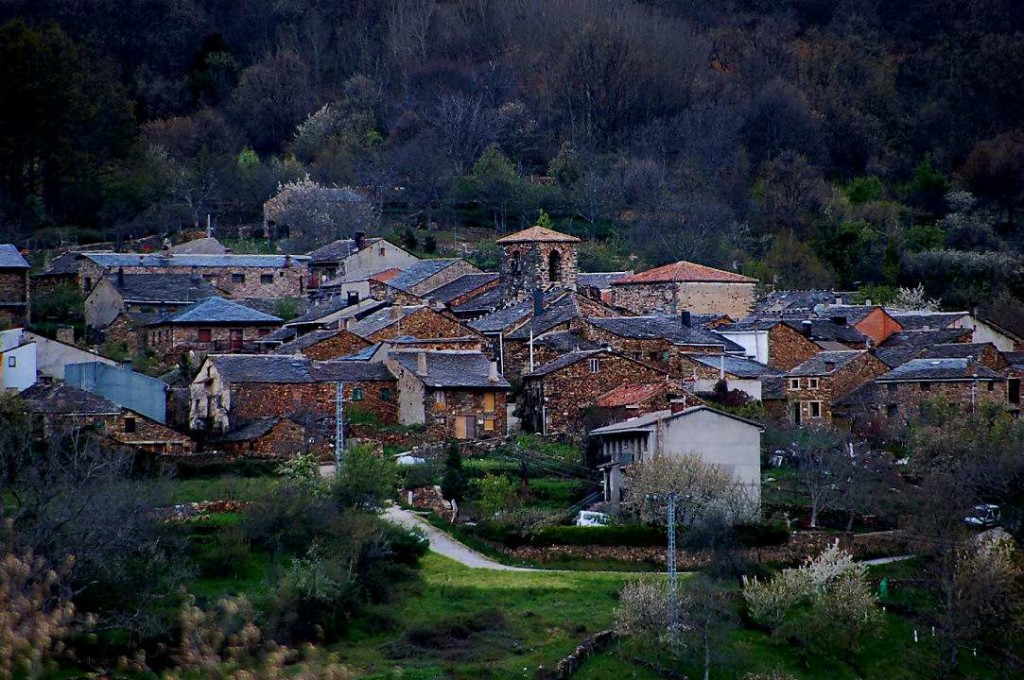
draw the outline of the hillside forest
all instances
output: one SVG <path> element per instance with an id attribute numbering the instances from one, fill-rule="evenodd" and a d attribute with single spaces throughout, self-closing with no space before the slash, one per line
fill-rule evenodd
<path id="1" fill-rule="evenodd" d="M 1010 325 L 1023 326 L 1020 211 L 1024 200 L 1024 6 L 1012 0 L 644 0 L 0 0 L 0 239 L 36 249 L 175 233 L 211 222 L 219 235 L 235 236 L 262 222 L 262 205 L 284 183 L 301 179 L 358 189 L 378 206 L 381 231 L 429 230 L 489 238 L 534 223 L 544 211 L 559 228 L 590 239 L 581 263 L 590 270 L 638 268 L 684 258 L 744 272 L 779 287 L 855 289 L 881 303 L 900 286 L 924 285 L 925 293 L 948 307 L 977 307 Z"/>

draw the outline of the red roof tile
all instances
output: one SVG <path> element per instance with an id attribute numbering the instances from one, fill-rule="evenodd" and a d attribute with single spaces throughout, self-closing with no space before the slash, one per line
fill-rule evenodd
<path id="1" fill-rule="evenodd" d="M 655 396 L 668 387 L 665 382 L 637 385 L 621 385 L 598 397 L 595 404 L 599 407 L 608 408 L 624 407 L 641 403 Z"/>
<path id="2" fill-rule="evenodd" d="M 368 277 L 370 280 L 380 282 L 385 282 L 389 281 L 402 273 L 402 270 L 397 268 L 391 268 Z"/>
<path id="3" fill-rule="evenodd" d="M 499 244 L 505 244 L 525 242 L 558 242 L 575 243 L 580 241 L 579 238 L 543 227 L 539 226 L 534 226 L 529 228 L 504 237 L 495 241 Z"/>
<path id="4" fill-rule="evenodd" d="M 672 282 L 712 282 L 735 283 L 757 283 L 756 279 L 751 278 L 734 273 L 691 262 L 682 261 L 624 277 L 613 282 L 612 285 Z"/>

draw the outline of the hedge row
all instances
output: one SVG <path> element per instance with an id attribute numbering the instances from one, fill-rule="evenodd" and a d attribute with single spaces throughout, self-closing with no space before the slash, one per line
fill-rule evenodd
<path id="1" fill-rule="evenodd" d="M 492 524 L 485 524 L 477 527 L 477 533 L 480 538 L 499 543 L 511 548 L 529 545 L 537 547 L 555 545 L 639 547 L 662 546 L 667 542 L 666 528 L 662 527 L 637 525 L 617 525 L 602 527 L 560 526 L 546 526 L 525 534 L 519 530 Z M 737 525 L 737 537 L 741 545 L 748 547 L 764 547 L 783 544 L 788 541 L 789 534 L 784 525 L 750 523 Z"/>

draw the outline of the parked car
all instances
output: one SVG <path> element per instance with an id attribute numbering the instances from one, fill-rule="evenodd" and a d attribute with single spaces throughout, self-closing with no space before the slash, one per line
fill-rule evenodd
<path id="1" fill-rule="evenodd" d="M 593 511 L 580 511 L 577 516 L 575 524 L 578 526 L 607 526 L 611 521 L 610 516 L 605 513 Z"/>
<path id="2" fill-rule="evenodd" d="M 970 526 L 977 527 L 993 527 L 998 525 L 1001 520 L 1001 514 L 999 505 L 989 504 L 980 504 L 973 507 L 970 515 L 964 518 L 964 523 Z"/>

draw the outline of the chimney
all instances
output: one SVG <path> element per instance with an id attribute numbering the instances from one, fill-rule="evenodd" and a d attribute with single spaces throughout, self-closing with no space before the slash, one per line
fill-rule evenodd
<path id="1" fill-rule="evenodd" d="M 864 306 L 873 306 L 872 303 L 871 299 L 866 299 L 864 304 L 866 305 Z"/>
<path id="2" fill-rule="evenodd" d="M 125 284 L 124 271 L 124 267 L 119 267 L 117 273 L 117 283 L 118 287 L 123 288 Z"/>
<path id="3" fill-rule="evenodd" d="M 354 235 L 354 245 L 356 251 L 362 250 L 366 244 L 365 235 L 365 231 L 357 231 Z"/>
<path id="4" fill-rule="evenodd" d="M 533 289 L 533 315 L 535 318 L 540 316 L 544 310 L 544 295 L 542 289 L 538 288 Z"/>
<path id="5" fill-rule="evenodd" d="M 427 357 L 426 352 L 421 351 L 417 355 L 417 368 L 416 373 L 420 376 L 427 376 Z"/>
<path id="6" fill-rule="evenodd" d="M 488 378 L 489 382 L 494 383 L 498 383 L 500 379 L 498 371 L 498 367 L 496 362 L 489 362 L 489 373 Z"/>
<path id="7" fill-rule="evenodd" d="M 812 335 L 812 320 L 803 320 L 801 323 L 801 332 L 805 337 L 810 338 Z"/>
<path id="8" fill-rule="evenodd" d="M 837 296 L 836 295 L 834 304 L 837 305 L 842 305 L 843 303 L 843 299 L 841 296 Z"/>
<path id="9" fill-rule="evenodd" d="M 686 397 L 683 397 L 670 400 L 670 409 L 672 414 L 680 413 L 688 408 Z"/>
<path id="10" fill-rule="evenodd" d="M 680 314 L 680 322 L 683 327 L 690 327 L 692 322 L 692 318 L 690 310 L 683 310 Z"/>
<path id="11" fill-rule="evenodd" d="M 290 254 L 286 254 L 285 263 L 284 267 L 288 268 L 292 266 L 292 258 Z"/>

